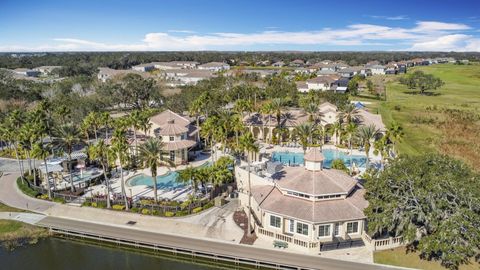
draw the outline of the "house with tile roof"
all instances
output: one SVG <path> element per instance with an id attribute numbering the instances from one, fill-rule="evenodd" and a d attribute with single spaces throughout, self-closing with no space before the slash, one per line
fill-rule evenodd
<path id="1" fill-rule="evenodd" d="M 251 211 L 253 216 L 252 223 L 257 236 L 266 240 L 279 240 L 303 248 L 307 251 L 321 251 L 341 246 L 355 246 L 363 245 L 362 235 L 365 229 L 365 223 L 366 217 L 363 211 L 369 204 L 364 198 L 365 191 L 359 182 L 342 171 L 323 168 L 323 155 L 320 149 L 315 147 L 310 149 L 304 156 L 304 167 L 284 167 L 262 183 L 261 177 L 256 175 L 250 187 L 244 184 L 245 171 L 237 170 L 236 174 L 240 195 L 241 204 L 246 207 L 250 194 L 252 206 Z"/>
<path id="2" fill-rule="evenodd" d="M 160 138 L 161 138 L 164 144 L 164 151 L 168 152 L 170 160 L 177 165 L 186 164 L 188 160 L 189 151 L 197 144 L 197 136 L 198 128 L 192 124 L 194 119 L 176 113 L 170 110 L 166 110 L 150 118 L 151 130 L 154 134 L 146 134 Z"/>

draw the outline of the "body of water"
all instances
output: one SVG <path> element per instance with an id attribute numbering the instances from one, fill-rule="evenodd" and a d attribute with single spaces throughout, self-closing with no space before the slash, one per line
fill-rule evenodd
<path id="1" fill-rule="evenodd" d="M 323 149 L 322 153 L 325 159 L 323 163 L 323 168 L 330 168 L 332 161 L 336 159 L 340 159 L 344 161 L 344 163 L 348 168 L 350 165 L 350 159 L 358 167 L 365 167 L 366 161 L 366 156 L 362 155 L 354 155 L 350 156 L 347 152 L 337 150 L 329 149 Z M 280 162 L 286 165 L 293 165 L 291 164 L 300 165 L 304 165 L 304 154 L 297 152 L 290 152 L 284 151 L 286 152 L 272 152 L 272 160 L 275 161 Z"/>
<path id="2" fill-rule="evenodd" d="M 52 237 L 47 239 L 41 240 L 38 244 L 18 248 L 13 251 L 7 251 L 0 247 L 0 269 L 43 270 L 65 270 L 106 269 L 104 270 L 114 269 L 118 270 L 125 269 L 136 269 L 146 270 L 150 269 L 163 270 L 214 270 L 219 268 L 172 259 L 143 253 L 116 248 L 105 247 Z"/>

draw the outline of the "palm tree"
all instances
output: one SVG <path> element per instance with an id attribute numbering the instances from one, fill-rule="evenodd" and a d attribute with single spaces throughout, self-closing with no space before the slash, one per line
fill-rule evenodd
<path id="1" fill-rule="evenodd" d="M 393 121 L 388 128 L 387 135 L 388 139 L 392 142 L 393 146 L 393 151 L 395 154 L 396 150 L 396 146 L 398 142 L 401 142 L 404 136 L 403 128 L 402 127 L 398 122 L 394 121 Z"/>
<path id="2" fill-rule="evenodd" d="M 251 156 L 259 151 L 259 149 L 252 134 L 250 132 L 246 132 L 248 133 L 243 134 L 240 140 L 240 145 L 244 152 L 247 152 L 248 174 L 248 209 L 248 228 L 247 230 L 248 236 L 251 236 L 251 220 L 252 222 L 251 213 L 252 212 L 251 207 Z"/>
<path id="3" fill-rule="evenodd" d="M 83 123 L 87 129 L 88 130 L 93 129 L 95 137 L 95 142 L 98 142 L 98 128 L 100 127 L 101 123 L 101 118 L 99 114 L 99 113 L 91 111 L 86 117 L 85 116 Z"/>
<path id="4" fill-rule="evenodd" d="M 242 99 L 238 99 L 235 104 L 233 110 L 237 113 L 242 116 L 242 120 L 244 116 L 245 111 L 246 112 L 250 113 L 249 112 L 253 111 L 253 105 L 251 101 L 249 100 Z"/>
<path id="5" fill-rule="evenodd" d="M 198 173 L 197 174 L 197 169 L 191 166 L 187 166 L 185 169 L 180 171 L 178 177 L 178 181 L 185 183 L 190 183 L 192 187 L 193 197 L 194 199 L 195 197 L 198 185 L 197 179 Z"/>
<path id="6" fill-rule="evenodd" d="M 149 138 L 146 142 L 139 147 L 140 159 L 145 166 L 150 168 L 151 173 L 153 178 L 154 195 L 154 199 L 155 203 L 158 203 L 157 188 L 157 167 L 160 166 L 168 166 L 166 167 L 174 166 L 173 162 L 168 158 L 163 150 L 165 144 L 158 138 Z"/>
<path id="7" fill-rule="evenodd" d="M 346 124 L 348 124 L 352 122 L 357 122 L 361 120 L 361 116 L 359 114 L 359 110 L 354 106 L 356 105 L 349 103 L 351 104 L 347 104 L 340 112 L 339 118 L 343 120 Z"/>
<path id="8" fill-rule="evenodd" d="M 357 125 L 355 122 L 351 122 L 345 125 L 345 132 L 348 137 L 349 146 L 350 152 L 350 174 L 352 174 L 353 170 L 353 165 L 352 154 L 353 150 L 352 143 L 354 137 L 357 133 L 358 126 Z"/>
<path id="9" fill-rule="evenodd" d="M 309 122 L 305 122 L 296 126 L 294 131 L 296 136 L 299 141 L 299 142 L 303 149 L 304 154 L 305 154 L 308 147 L 312 141 L 312 138 L 314 134 L 314 130 L 315 128 L 313 124 Z"/>
<path id="10" fill-rule="evenodd" d="M 235 138 L 236 146 L 238 149 L 239 145 L 239 139 L 240 133 L 241 133 L 245 130 L 245 126 L 242 120 L 239 115 L 235 115 L 232 117 L 232 121 L 231 125 L 232 129 L 235 133 Z"/>
<path id="11" fill-rule="evenodd" d="M 149 130 L 151 129 L 152 125 L 152 124 L 150 121 L 149 112 L 145 110 L 140 114 L 139 125 L 140 129 L 143 131 L 145 136 L 148 136 L 149 134 Z"/>
<path id="12" fill-rule="evenodd" d="M 83 141 L 81 138 L 79 129 L 75 125 L 71 124 L 64 124 L 55 129 L 54 136 L 55 136 L 54 141 L 54 145 L 62 150 L 67 153 L 68 159 L 68 165 L 69 175 L 71 187 L 71 191 L 74 192 L 75 188 L 73 182 L 73 178 L 71 170 L 71 162 L 72 160 L 71 155 L 73 151 L 73 148 L 75 145 L 83 143 Z"/>
<path id="13" fill-rule="evenodd" d="M 273 98 L 271 102 L 272 110 L 275 114 L 276 119 L 277 123 L 277 127 L 280 127 L 281 118 L 282 114 L 285 109 L 286 102 L 285 99 L 281 98 Z"/>
<path id="14" fill-rule="evenodd" d="M 273 112 L 273 107 L 271 102 L 266 102 L 268 103 L 264 103 L 260 109 L 260 114 L 262 117 L 262 128 L 263 140 L 266 140 L 265 127 L 265 119 L 267 120 L 267 124 L 269 123 L 271 116 L 271 115 Z"/>
<path id="15" fill-rule="evenodd" d="M 384 160 L 388 157 L 388 153 L 390 149 L 388 142 L 388 137 L 386 136 L 382 136 L 381 138 L 374 142 L 374 154 L 376 155 L 380 155 L 381 159 L 380 160 L 381 169 L 385 168 L 384 167 Z"/>
<path id="16" fill-rule="evenodd" d="M 372 140 L 374 140 L 379 131 L 378 130 L 375 126 L 376 125 L 371 124 L 371 125 L 361 127 L 358 132 L 358 136 L 363 145 L 364 146 L 367 158 L 366 163 L 366 169 L 368 169 L 369 161 L 369 154 Z"/>
<path id="17" fill-rule="evenodd" d="M 309 122 L 316 123 L 318 118 L 319 108 L 317 104 L 313 103 L 309 103 L 304 109 L 304 110 L 309 116 Z"/>
<path id="18" fill-rule="evenodd" d="M 127 163 L 128 159 L 128 153 L 129 147 L 128 142 L 126 136 L 126 132 L 124 128 L 119 127 L 114 130 L 111 143 L 112 147 L 112 153 L 120 168 L 121 182 L 121 188 L 122 194 L 127 211 L 129 208 L 128 200 L 126 194 L 124 177 L 123 172 L 123 165 Z"/>
<path id="19" fill-rule="evenodd" d="M 45 180 L 47 187 L 48 198 L 51 200 L 52 198 L 50 183 L 48 176 L 49 173 L 48 168 L 47 162 L 47 158 L 50 154 L 50 150 L 41 142 L 37 143 L 33 146 L 32 155 L 33 158 L 37 158 L 43 160 L 45 167 Z"/>
<path id="20" fill-rule="evenodd" d="M 19 131 L 24 123 L 24 120 L 25 116 L 23 111 L 18 110 L 14 110 L 9 116 L 7 120 L 7 125 L 6 130 L 10 132 L 10 137 L 13 143 L 15 153 L 21 172 L 21 177 L 23 181 L 24 179 L 24 175 L 25 171 L 23 165 L 23 160 L 21 160 L 18 152 L 19 148 L 19 136 L 17 136 L 16 132 Z"/>
<path id="21" fill-rule="evenodd" d="M 101 126 L 105 128 L 105 137 L 108 142 L 109 136 L 109 127 L 110 129 L 113 125 L 113 120 L 108 112 L 103 112 L 100 116 L 100 120 Z"/>
<path id="22" fill-rule="evenodd" d="M 142 112 L 137 110 L 135 110 L 129 115 L 128 119 L 131 126 L 133 130 L 134 139 L 135 145 L 135 155 L 138 155 L 137 148 L 138 150 L 137 134 L 137 130 L 141 128 L 141 124 Z"/>
<path id="23" fill-rule="evenodd" d="M 104 140 L 100 140 L 97 144 L 94 145 L 90 145 L 88 149 L 88 153 L 91 160 L 96 160 L 101 164 L 104 176 L 106 187 L 107 192 L 106 196 L 107 204 L 107 208 L 111 208 L 110 195 L 110 185 L 109 180 L 107 176 L 107 172 L 109 161 L 109 151 L 111 151 L 108 146 L 105 142 Z"/>
<path id="24" fill-rule="evenodd" d="M 218 119 L 216 116 L 212 116 L 207 118 L 205 122 L 202 124 L 200 132 L 201 136 L 205 139 L 207 143 L 210 142 L 211 153 L 212 161 L 214 161 L 214 155 L 213 155 L 215 140 L 215 134 L 217 129 L 217 125 Z"/>
<path id="25" fill-rule="evenodd" d="M 331 127 L 331 131 L 333 136 L 335 136 L 335 145 L 340 144 L 341 144 L 342 127 L 342 125 L 340 121 L 335 121 Z"/>
<path id="26" fill-rule="evenodd" d="M 197 129 L 198 128 L 200 128 L 200 118 L 201 114 L 204 110 L 205 104 L 205 100 L 202 98 L 196 98 L 192 103 L 189 109 L 189 113 L 191 116 L 195 116 Z M 197 139 L 199 143 L 200 141 L 200 134 L 201 133 L 197 132 Z"/>

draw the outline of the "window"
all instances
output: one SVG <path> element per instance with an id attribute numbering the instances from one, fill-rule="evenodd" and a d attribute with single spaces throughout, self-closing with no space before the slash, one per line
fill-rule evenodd
<path id="1" fill-rule="evenodd" d="M 340 225 L 339 223 L 335 223 L 334 232 L 334 236 L 340 236 Z"/>
<path id="2" fill-rule="evenodd" d="M 348 223 L 347 224 L 347 233 L 349 234 L 354 233 L 358 233 L 358 222 L 350 222 Z"/>
<path id="3" fill-rule="evenodd" d="M 317 236 L 321 237 L 330 236 L 330 225 L 320 225 L 319 228 L 319 235 Z"/>
<path id="4" fill-rule="evenodd" d="M 295 231 L 295 223 L 293 219 L 290 219 L 289 222 L 289 231 L 290 233 L 294 233 Z"/>
<path id="5" fill-rule="evenodd" d="M 307 235 L 308 235 L 308 224 L 304 224 L 304 223 L 297 222 L 297 230 L 296 232 L 300 234 Z"/>
<path id="6" fill-rule="evenodd" d="M 276 216 L 270 215 L 270 226 L 278 228 L 282 227 L 281 226 L 281 218 Z"/>
<path id="7" fill-rule="evenodd" d="M 169 141 L 174 141 L 175 139 L 175 137 L 174 136 L 170 136 L 169 139 Z"/>
<path id="8" fill-rule="evenodd" d="M 169 156 L 170 160 L 173 161 L 175 160 L 175 151 L 170 151 Z"/>

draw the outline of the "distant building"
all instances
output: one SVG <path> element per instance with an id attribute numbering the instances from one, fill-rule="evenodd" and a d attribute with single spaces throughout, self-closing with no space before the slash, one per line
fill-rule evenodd
<path id="1" fill-rule="evenodd" d="M 24 68 L 18 68 L 12 71 L 17 75 L 21 75 L 27 77 L 37 77 L 40 73 L 40 72 L 35 70 Z"/>
<path id="2" fill-rule="evenodd" d="M 62 68 L 62 66 L 42 66 L 32 69 L 39 72 L 43 74 L 43 75 L 47 75 L 51 74 L 53 70 Z"/>
<path id="3" fill-rule="evenodd" d="M 370 70 L 372 75 L 384 75 L 385 73 L 385 67 L 381 65 L 373 65 L 367 68 L 371 69 Z"/>
<path id="4" fill-rule="evenodd" d="M 197 84 L 200 80 L 208 79 L 214 77 L 213 71 L 209 70 L 185 69 L 170 69 L 165 71 L 165 77 L 167 80 L 167 86 L 176 86 L 193 85 Z"/>
<path id="5" fill-rule="evenodd" d="M 230 69 L 230 65 L 227 64 L 222 62 L 209 62 L 198 66 L 197 68 L 200 70 L 208 70 L 216 72 L 224 70 L 228 70 Z"/>
<path id="6" fill-rule="evenodd" d="M 147 72 L 153 70 L 155 67 L 153 63 L 145 63 L 147 64 L 143 64 L 137 65 L 132 67 L 132 70 L 143 72 Z"/>
<path id="7" fill-rule="evenodd" d="M 150 73 L 134 70 L 117 70 L 105 67 L 102 67 L 98 68 L 99 72 L 97 73 L 97 77 L 99 81 L 105 82 L 116 77 L 120 77 L 124 76 L 128 74 L 137 74 L 141 76 L 145 79 L 149 78 L 153 78 L 152 77 Z"/>
<path id="8" fill-rule="evenodd" d="M 291 61 L 289 64 L 289 66 L 294 67 L 302 67 L 306 64 L 305 63 L 304 61 L 300 59 L 298 59 Z"/>
<path id="9" fill-rule="evenodd" d="M 197 67 L 198 63 L 199 62 L 191 61 L 173 61 L 169 62 L 153 62 L 154 68 L 162 70 L 175 69 L 193 69 Z"/>
<path id="10" fill-rule="evenodd" d="M 285 63 L 283 61 L 279 61 L 274 63 L 271 65 L 274 67 L 281 67 L 285 66 Z"/>

